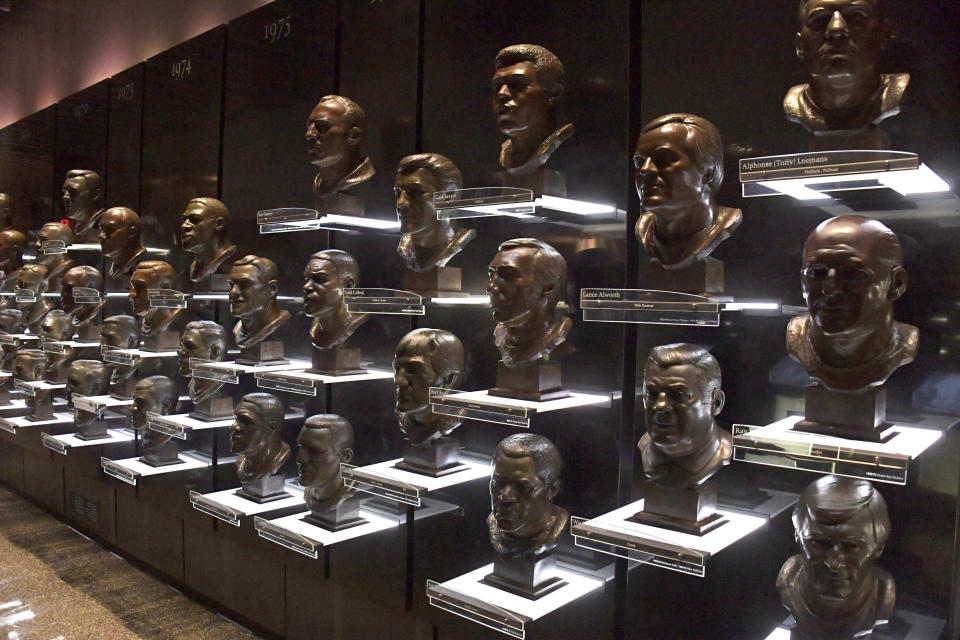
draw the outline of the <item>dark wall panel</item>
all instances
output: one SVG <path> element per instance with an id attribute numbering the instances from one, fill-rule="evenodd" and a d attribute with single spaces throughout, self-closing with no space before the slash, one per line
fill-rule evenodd
<path id="1" fill-rule="evenodd" d="M 283 286 L 297 287 L 307 253 L 289 251 L 291 237 L 285 234 L 259 237 L 255 216 L 258 210 L 285 207 L 313 207 L 312 181 L 315 171 L 308 158 L 304 132 L 309 113 L 320 97 L 334 92 L 336 3 L 332 1 L 299 2 L 291 0 L 280 0 L 232 21 L 228 29 L 224 122 L 222 198 L 232 214 L 231 235 L 240 248 L 238 256 L 256 252 L 276 261 L 287 278 Z M 314 232 L 309 235 L 311 248 L 318 242 L 326 243 L 326 233 Z"/>
<path id="2" fill-rule="evenodd" d="M 110 78 L 110 102 L 105 205 L 110 206 L 125 206 L 140 211 L 141 132 L 144 95 L 144 64 L 140 63 Z"/>
<path id="3" fill-rule="evenodd" d="M 97 172 L 102 178 L 105 174 L 107 146 L 108 106 L 108 79 L 59 101 L 57 111 L 54 172 L 55 211 L 58 218 L 64 215 L 62 203 L 57 196 L 57 183 L 62 183 L 67 172 L 72 169 L 88 169 Z"/>
<path id="4" fill-rule="evenodd" d="M 226 29 L 222 25 L 146 61 L 141 182 L 141 214 L 147 243 L 156 242 L 165 247 L 174 246 L 180 216 L 186 203 L 195 196 L 219 196 L 219 160 L 220 156 L 223 61 Z"/>
<path id="5" fill-rule="evenodd" d="M 13 196 L 15 213 L 14 226 L 25 232 L 38 228 L 45 222 L 54 219 L 54 150 L 56 105 L 52 105 L 3 129 L 0 133 L 0 190 Z"/>

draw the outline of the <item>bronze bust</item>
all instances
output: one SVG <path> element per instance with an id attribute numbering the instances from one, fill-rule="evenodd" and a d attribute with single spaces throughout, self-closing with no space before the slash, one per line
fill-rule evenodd
<path id="1" fill-rule="evenodd" d="M 787 328 L 787 348 L 791 356 L 802 364 L 812 378 L 834 391 L 857 391 L 882 385 L 895 369 L 914 360 L 918 345 L 918 329 L 893 320 L 893 304 L 906 290 L 908 279 L 903 263 L 902 250 L 896 235 L 879 221 L 857 215 L 846 215 L 829 219 L 818 226 L 804 243 L 802 281 L 804 297 L 810 313 L 793 318 Z"/>
<path id="2" fill-rule="evenodd" d="M 134 349 L 138 347 L 140 342 L 139 323 L 136 317 L 126 315 L 115 315 L 106 318 L 103 322 L 100 339 L 101 351 L 105 348 L 124 349 Z M 138 369 L 137 365 L 118 365 L 111 365 L 111 383 L 120 383 L 130 378 Z"/>
<path id="3" fill-rule="evenodd" d="M 896 595 L 895 584 L 891 574 L 874 566 L 889 538 L 891 526 L 885 501 L 880 493 L 867 481 L 835 476 L 823 476 L 809 485 L 800 497 L 793 512 L 794 535 L 803 552 L 789 558 L 781 569 L 776 583 L 783 603 L 798 623 L 791 637 L 797 640 L 849 640 L 866 636 L 877 626 L 889 621 L 893 613 Z"/>
<path id="4" fill-rule="evenodd" d="M 562 489 L 562 459 L 554 444 L 540 434 L 518 433 L 501 440 L 494 456 L 490 486 L 492 512 L 487 520 L 491 542 L 498 555 L 507 557 L 536 556 L 552 550 L 557 544 L 569 519 L 567 511 L 554 505 L 552 501 Z"/>
<path id="5" fill-rule="evenodd" d="M 137 263 L 147 251 L 141 244 L 141 224 L 139 216 L 131 209 L 124 207 L 113 207 L 103 212 L 99 223 L 100 231 L 98 236 L 104 258 L 109 259 L 108 275 L 111 280 L 120 279 L 133 273 Z"/>
<path id="6" fill-rule="evenodd" d="M 444 330 L 425 328 L 415 330 L 405 335 L 397 345 L 393 363 L 396 400 L 395 413 L 405 438 L 412 444 L 419 444 L 446 436 L 461 424 L 455 417 L 432 413 L 429 394 L 431 387 L 454 389 L 462 382 L 465 368 L 464 348 L 460 340 L 453 334 Z"/>
<path id="7" fill-rule="evenodd" d="M 433 200 L 434 193 L 456 191 L 462 187 L 461 173 L 453 162 L 441 154 L 429 153 L 412 155 L 404 157 L 398 166 L 394 189 L 397 216 L 401 226 L 402 237 L 397 250 L 407 267 L 413 271 L 422 272 L 437 267 L 443 267 L 477 235 L 474 229 L 461 229 L 457 223 L 451 220 L 438 220 Z"/>
<path id="8" fill-rule="evenodd" d="M 55 306 L 51 298 L 43 295 L 47 290 L 47 268 L 40 264 L 32 263 L 22 267 L 19 271 L 14 290 L 18 296 L 34 297 L 33 301 L 18 302 L 17 306 L 24 314 L 24 322 L 33 334 L 40 335 L 40 326 L 44 318 Z"/>
<path id="9" fill-rule="evenodd" d="M 62 279 L 60 288 L 62 309 L 71 315 L 73 324 L 76 329 L 81 329 L 91 324 L 106 303 L 106 298 L 101 296 L 100 302 L 78 302 L 74 295 L 74 288 L 79 287 L 92 289 L 102 294 L 103 284 L 103 277 L 97 269 L 91 266 L 76 266 L 65 272 Z"/>
<path id="10" fill-rule="evenodd" d="M 492 82 L 492 105 L 499 129 L 508 137 L 501 147 L 500 164 L 507 173 L 514 176 L 528 175 L 545 165 L 556 149 L 574 133 L 574 125 L 568 124 L 558 127 L 556 108 L 565 88 L 565 73 L 561 61 L 550 51 L 540 46 L 531 44 L 519 44 L 504 48 L 497 54 Z"/>
<path id="11" fill-rule="evenodd" d="M 15 358 L 12 372 L 15 379 L 30 382 L 42 381 L 45 375 L 46 359 L 46 354 L 42 351 L 38 349 L 20 349 Z"/>
<path id="12" fill-rule="evenodd" d="M 79 359 L 70 363 L 66 377 L 65 394 L 69 405 L 72 406 L 72 400 L 74 395 L 89 397 L 107 394 L 110 380 L 110 372 L 106 365 L 99 360 Z"/>
<path id="13" fill-rule="evenodd" d="M 17 308 L 0 308 L 0 332 L 7 334 L 18 334 L 23 332 L 23 317 L 22 312 Z M 19 340 L 14 339 L 13 344 L 4 344 L 0 345 L 0 371 L 7 372 L 12 371 L 14 359 L 21 345 Z"/>
<path id="14" fill-rule="evenodd" d="M 61 341 L 68 341 L 72 338 L 74 330 L 71 316 L 60 309 L 53 309 L 44 316 L 40 326 L 40 335 L 43 340 Z M 51 351 L 45 352 L 47 356 L 47 363 L 45 379 L 50 382 L 64 382 L 70 362 L 77 356 L 75 347 L 65 345 L 59 353 Z"/>
<path id="15" fill-rule="evenodd" d="M 646 420 L 646 431 L 637 445 L 645 478 L 659 485 L 680 488 L 693 488 L 705 482 L 723 466 L 729 463 L 732 452 L 732 435 L 718 426 L 714 418 L 722 409 L 726 395 L 721 389 L 721 373 L 718 363 L 706 348 L 697 345 L 678 343 L 652 348 L 644 368 L 643 385 L 643 404 Z"/>
<path id="16" fill-rule="evenodd" d="M 268 393 L 257 392 L 244 395 L 240 400 L 234 411 L 235 421 L 231 428 L 230 439 L 231 451 L 237 454 L 237 470 L 241 483 L 249 483 L 277 473 L 291 454 L 290 446 L 281 439 L 281 429 L 284 417 L 284 407 L 277 397 Z"/>
<path id="17" fill-rule="evenodd" d="M 308 261 L 304 271 L 304 284 L 302 290 L 304 302 L 304 314 L 313 319 L 309 331 L 312 344 L 318 349 L 330 349 L 340 346 L 364 323 L 370 318 L 368 314 L 353 314 L 348 311 L 343 296 L 343 288 L 355 288 L 359 283 L 359 267 L 356 260 L 349 253 L 334 249 L 328 249 L 313 254 Z"/>
<path id="18" fill-rule="evenodd" d="M 248 254 L 234 263 L 229 273 L 229 301 L 231 314 L 239 320 L 234 327 L 233 332 L 236 344 L 241 348 L 254 347 L 262 342 L 289 320 L 291 314 L 287 311 L 281 311 L 277 303 L 279 272 L 274 262 L 270 259 Z"/>
<path id="19" fill-rule="evenodd" d="M 148 293 L 150 289 L 162 289 L 177 290 L 178 278 L 176 272 L 171 265 L 166 262 L 149 260 L 138 263 L 131 277 L 129 292 L 133 313 L 141 319 L 140 333 L 142 338 L 146 340 L 164 331 L 183 314 L 183 309 L 175 308 L 150 308 Z"/>
<path id="20" fill-rule="evenodd" d="M 567 262 L 552 246 L 534 238 L 521 238 L 507 241 L 499 245 L 498 252 L 488 267 L 489 284 L 487 288 L 494 318 L 498 323 L 493 334 L 504 365 L 511 366 L 545 359 L 567 338 L 572 326 L 571 318 L 558 316 L 556 305 L 565 294 Z"/>
<path id="21" fill-rule="evenodd" d="M 142 460 L 147 463 L 157 465 L 179 463 L 178 447 L 169 435 L 150 429 L 148 423 L 148 413 L 167 415 L 174 411 L 178 402 L 176 385 L 168 376 L 154 375 L 142 379 L 137 382 L 132 393 L 133 402 L 130 411 L 134 428 L 141 437 Z"/>
<path id="22" fill-rule="evenodd" d="M 230 262 L 238 249 L 230 239 L 228 233 L 230 214 L 224 203 L 214 198 L 203 197 L 190 200 L 183 213 L 180 231 L 181 246 L 186 251 L 195 255 L 189 269 L 190 282 L 199 282 L 216 273 L 229 271 Z"/>
<path id="23" fill-rule="evenodd" d="M 12 372 L 14 379 L 26 382 L 36 382 L 43 381 L 46 373 L 46 366 L 47 362 L 46 355 L 43 351 L 36 349 L 19 349 L 15 357 Z M 53 409 L 51 401 L 51 390 L 34 388 L 34 395 L 25 395 L 25 402 L 27 409 L 27 418 L 34 421 L 50 419 L 53 415 Z"/>
<path id="24" fill-rule="evenodd" d="M 880 74 L 878 65 L 881 54 L 890 38 L 890 29 L 884 14 L 882 0 L 800 0 L 798 13 L 800 29 L 796 36 L 796 54 L 806 67 L 809 83 L 791 87 L 782 104 L 787 119 L 800 124 L 815 135 L 846 134 L 857 133 L 899 113 L 902 100 L 910 79 L 908 73 Z"/>
<path id="25" fill-rule="evenodd" d="M 188 388 L 189 397 L 197 405 L 217 396 L 224 383 L 217 381 L 192 377 L 192 370 L 190 366 L 190 359 L 194 358 L 209 361 L 223 361 L 227 354 L 227 333 L 224 327 L 212 321 L 190 321 L 185 327 L 180 338 L 180 345 L 178 351 L 180 376 L 191 376 Z"/>
<path id="26" fill-rule="evenodd" d="M 371 179 L 375 172 L 369 157 L 362 155 L 361 146 L 365 135 L 366 119 L 364 112 L 354 101 L 343 96 L 329 95 L 322 97 L 309 116 L 305 137 L 308 144 L 308 154 L 311 162 L 319 169 L 314 179 L 313 188 L 319 207 L 326 208 L 331 207 L 338 196 Z M 337 211 L 321 211 L 328 214 Z"/>
<path id="27" fill-rule="evenodd" d="M 37 256 L 36 263 L 43 264 L 48 270 L 48 289 L 55 290 L 59 289 L 61 280 L 66 271 L 75 265 L 75 261 L 66 253 L 43 255 L 43 244 L 48 241 L 61 241 L 66 247 L 74 244 L 76 236 L 73 231 L 68 225 L 58 222 L 48 222 L 38 231 L 34 247 Z"/>
<path id="28" fill-rule="evenodd" d="M 496 554 L 493 572 L 484 577 L 482 581 L 499 589 L 531 599 L 536 599 L 566 584 L 555 572 L 555 561 L 552 553 L 567 526 L 569 516 L 566 510 L 556 506 L 552 502 L 562 488 L 562 459 L 555 445 L 543 436 L 531 433 L 517 433 L 500 440 L 494 456 L 489 487 L 492 513 L 486 518 L 490 540 Z"/>
<path id="29" fill-rule="evenodd" d="M 26 236 L 16 229 L 8 228 L 0 232 L 0 272 L 2 272 L 2 290 L 9 291 L 13 286 L 20 270 L 23 265 L 22 256 L 28 242 Z"/>
<path id="30" fill-rule="evenodd" d="M 298 436 L 298 449 L 296 460 L 298 467 L 300 485 L 304 487 L 304 498 L 308 507 L 313 515 L 321 517 L 342 507 L 344 502 L 352 499 L 352 491 L 344 483 L 341 474 L 341 463 L 351 463 L 354 455 L 354 433 L 351 424 L 341 416 L 332 414 L 319 414 L 307 418 Z"/>
<path id="31" fill-rule="evenodd" d="M 7 193 L 0 192 L 0 231 L 2 231 L 12 227 L 13 217 L 14 213 L 13 208 L 13 199 L 11 195 Z"/>
<path id="32" fill-rule="evenodd" d="M 723 149 L 721 137 L 714 125 L 705 119 L 691 114 L 678 113 L 661 116 L 645 125 L 637 142 L 634 157 L 636 189 L 644 209 L 636 225 L 636 235 L 650 259 L 668 269 L 682 269 L 704 259 L 739 226 L 742 218 L 741 210 L 718 205 L 715 198 L 724 178 Z"/>
<path id="33" fill-rule="evenodd" d="M 75 169 L 67 172 L 62 189 L 62 201 L 66 217 L 74 221 L 76 236 L 80 242 L 95 242 L 99 236 L 97 230 L 103 211 L 103 191 L 101 177 L 94 171 L 83 169 Z"/>

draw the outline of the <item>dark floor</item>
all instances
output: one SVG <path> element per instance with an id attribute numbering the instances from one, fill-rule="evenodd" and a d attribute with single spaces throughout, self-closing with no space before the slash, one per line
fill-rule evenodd
<path id="1" fill-rule="evenodd" d="M 214 613 L 83 536 L 18 495 L 0 485 L 0 638 L 7 640 L 206 640 L 246 640 L 258 637 L 245 629 Z"/>

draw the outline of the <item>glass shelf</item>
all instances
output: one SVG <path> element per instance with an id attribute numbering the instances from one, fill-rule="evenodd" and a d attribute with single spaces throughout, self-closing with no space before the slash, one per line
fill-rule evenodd
<path id="1" fill-rule="evenodd" d="M 949 192 L 949 186 L 913 153 L 894 151 L 860 150 L 838 150 L 741 159 L 739 163 L 743 197 L 754 197 L 786 195 L 802 201 L 832 201 L 831 193 L 856 190 L 889 189 L 903 196 Z"/>
<path id="2" fill-rule="evenodd" d="M 63 435 L 53 435 L 46 433 L 41 433 L 41 439 L 43 446 L 61 455 L 67 455 L 69 450 L 97 446 L 102 446 L 122 443 L 133 442 L 135 434 L 130 430 L 107 429 L 107 438 L 92 440 L 83 440 L 75 434 Z"/>
<path id="3" fill-rule="evenodd" d="M 733 425 L 733 459 L 763 465 L 784 467 L 821 474 L 833 474 L 901 485 L 906 484 L 909 464 L 942 437 L 942 431 L 897 425 L 891 427 L 894 436 L 884 443 L 852 440 L 792 430 L 794 426 L 803 416 L 793 416 L 762 427 L 738 424 Z"/>
<path id="4" fill-rule="evenodd" d="M 247 499 L 237 494 L 238 488 L 230 489 L 207 494 L 201 494 L 193 490 L 189 491 L 189 499 L 194 509 L 234 526 L 239 527 L 243 518 L 273 511 L 299 507 L 306 508 L 302 490 L 288 481 L 284 487 L 288 495 L 281 499 L 263 503 L 258 503 Z"/>
<path id="5" fill-rule="evenodd" d="M 359 216 L 354 216 L 334 214 L 322 214 L 315 210 L 304 208 L 279 208 L 281 209 L 262 210 L 257 213 L 257 221 L 260 233 L 265 234 L 299 232 L 323 229 L 349 231 L 368 231 L 395 234 L 399 233 L 400 225 L 394 218 L 389 220 Z"/>
<path id="6" fill-rule="evenodd" d="M 115 478 L 129 485 L 136 486 L 140 478 L 186 471 L 190 471 L 207 468 L 211 466 L 210 462 L 202 459 L 193 457 L 187 454 L 180 453 L 179 457 L 180 463 L 155 467 L 141 461 L 139 457 L 117 460 L 101 457 L 101 466 L 105 474 Z"/>
<path id="7" fill-rule="evenodd" d="M 491 396 L 487 390 L 468 392 L 432 387 L 430 391 L 430 400 L 433 413 L 466 419 L 470 419 L 528 429 L 535 414 L 590 406 L 597 407 L 610 407 L 614 397 L 619 397 L 619 392 L 603 394 L 570 391 L 569 397 L 541 402 Z"/>
<path id="8" fill-rule="evenodd" d="M 399 527 L 398 519 L 387 518 L 362 507 L 358 514 L 368 522 L 339 531 L 330 531 L 303 521 L 305 513 L 298 513 L 274 520 L 268 520 L 258 516 L 254 516 L 254 526 L 260 537 L 311 558 L 317 559 L 321 548 L 377 532 Z"/>
<path id="9" fill-rule="evenodd" d="M 380 497 L 414 506 L 421 506 L 424 496 L 428 493 L 472 481 L 489 477 L 491 472 L 489 461 L 480 462 L 462 456 L 461 463 L 464 469 L 438 477 L 433 477 L 396 468 L 395 465 L 402 460 L 397 459 L 361 467 L 341 463 L 341 469 L 344 482 L 348 487 Z"/>
<path id="10" fill-rule="evenodd" d="M 707 560 L 766 524 L 767 518 L 718 508 L 716 512 L 726 520 L 724 524 L 700 536 L 628 521 L 630 517 L 642 510 L 644 501 L 640 500 L 593 519 L 571 517 L 571 533 L 577 546 L 678 572 L 701 577 L 705 576 Z"/>
<path id="11" fill-rule="evenodd" d="M 678 292 L 636 289 L 586 288 L 581 290 L 580 304 L 584 321 L 689 326 L 719 327 L 721 312 L 740 312 L 779 316 L 783 312 L 779 301 L 729 300 Z"/>
<path id="12" fill-rule="evenodd" d="M 326 384 L 331 384 L 366 381 L 392 379 L 394 375 L 392 371 L 373 369 L 369 369 L 363 373 L 338 376 L 312 373 L 305 370 L 300 370 L 276 372 L 262 372 L 254 374 L 258 388 L 292 393 L 309 396 L 316 396 L 319 390 Z"/>
<path id="13" fill-rule="evenodd" d="M 525 639 L 527 625 L 561 608 L 594 591 L 603 587 L 604 581 L 558 565 L 556 573 L 566 584 L 534 601 L 530 599 L 504 591 L 482 582 L 483 578 L 493 571 L 493 564 L 489 564 L 441 584 L 432 580 L 427 581 L 426 593 L 430 604 L 444 610 L 520 640 Z"/>
<path id="14" fill-rule="evenodd" d="M 72 424 L 74 420 L 74 416 L 69 413 L 54 413 L 53 417 L 48 420 L 33 421 L 24 416 L 5 418 L 0 418 L 0 429 L 14 435 L 16 434 L 18 429 L 23 428 L 37 426 L 48 426 L 62 424 Z"/>

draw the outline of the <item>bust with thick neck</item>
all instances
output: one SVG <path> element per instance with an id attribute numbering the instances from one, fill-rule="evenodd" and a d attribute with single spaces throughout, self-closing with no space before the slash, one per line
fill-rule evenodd
<path id="1" fill-rule="evenodd" d="M 883 384 L 896 368 L 911 361 L 917 352 L 918 331 L 915 327 L 894 321 L 892 304 L 906 292 L 908 278 L 903 263 L 902 250 L 896 235 L 882 223 L 862 216 L 847 215 L 833 218 L 822 223 L 807 237 L 803 252 L 802 287 L 809 314 L 792 318 L 787 331 L 787 345 L 789 354 L 804 366 L 810 376 L 831 390 L 856 391 Z"/>
<path id="2" fill-rule="evenodd" d="M 111 279 L 132 275 L 137 263 L 146 252 L 141 243 L 141 221 L 136 212 L 126 207 L 112 207 L 104 212 L 100 219 L 100 229 L 98 237 L 103 255 L 109 262 L 108 274 Z"/>
<path id="3" fill-rule="evenodd" d="M 36 262 L 48 268 L 48 288 L 55 290 L 59 288 L 61 280 L 65 272 L 74 266 L 75 262 L 67 252 L 44 254 L 44 248 L 47 242 L 61 242 L 65 248 L 75 243 L 76 237 L 73 231 L 68 225 L 58 222 L 48 222 L 38 231 L 34 247 L 37 257 Z"/>
<path id="4" fill-rule="evenodd" d="M 168 376 L 156 375 L 147 377 L 137 382 L 134 388 L 132 396 L 133 401 L 130 411 L 134 428 L 141 437 L 143 454 L 148 454 L 169 441 L 172 436 L 150 429 L 148 423 L 148 413 L 167 415 L 173 412 L 177 404 L 177 392 L 176 385 Z"/>
<path id="5" fill-rule="evenodd" d="M 199 282 L 215 273 L 227 271 L 230 259 L 234 256 L 237 250 L 236 245 L 229 239 L 228 230 L 230 216 L 229 211 L 223 202 L 214 198 L 203 197 L 192 199 L 187 205 L 183 213 L 180 231 L 181 244 L 184 250 L 195 255 L 188 272 L 191 282 Z"/>
<path id="6" fill-rule="evenodd" d="M 103 322 L 100 339 L 101 352 L 105 349 L 134 349 L 138 347 L 140 342 L 140 324 L 137 318 L 127 315 L 115 315 L 106 318 Z M 128 379 L 137 372 L 138 365 L 121 365 L 111 365 L 111 383 L 118 383 Z"/>
<path id="7" fill-rule="evenodd" d="M 106 298 L 102 296 L 103 278 L 100 272 L 92 266 L 75 266 L 65 272 L 61 281 L 61 308 L 66 312 L 71 315 L 73 324 L 76 329 L 84 327 L 94 321 L 97 315 L 106 303 Z M 77 288 L 90 289 L 100 295 L 99 301 L 79 301 L 75 293 Z"/>
<path id="8" fill-rule="evenodd" d="M 224 360 L 226 356 L 228 343 L 226 331 L 222 326 L 212 321 L 192 321 L 186 325 L 181 335 L 178 351 L 179 365 L 179 374 L 190 378 L 188 390 L 191 399 L 195 405 L 202 403 L 218 395 L 223 382 L 193 377 L 189 360 L 194 359 L 219 362 Z"/>
<path id="9" fill-rule="evenodd" d="M 291 454 L 290 446 L 281 439 L 281 431 L 284 415 L 284 408 L 279 399 L 271 394 L 258 392 L 243 396 L 234 411 L 235 420 L 231 428 L 230 438 L 231 452 L 238 454 L 236 464 L 240 482 L 252 482 L 269 475 L 273 475 L 280 469 Z"/>
<path id="10" fill-rule="evenodd" d="M 229 302 L 231 314 L 239 319 L 233 331 L 237 346 L 243 348 L 254 346 L 262 342 L 283 325 L 291 317 L 289 312 L 280 310 L 277 301 L 279 272 L 274 262 L 270 259 L 252 255 L 248 255 L 235 262 L 229 273 Z"/>
<path id="11" fill-rule="evenodd" d="M 508 137 L 501 147 L 500 164 L 509 173 L 517 176 L 530 174 L 545 164 L 556 149 L 573 134 L 574 128 L 571 123 L 558 128 L 556 109 L 565 87 L 564 67 L 558 57 L 542 46 L 530 44 L 518 44 L 503 49 L 497 54 L 492 82 L 492 105 L 498 127 Z"/>
<path id="12" fill-rule="evenodd" d="M 895 582 L 890 574 L 875 566 L 889 538 L 891 526 L 885 499 L 868 481 L 834 476 L 824 476 L 810 484 L 802 494 L 793 511 L 795 537 L 802 552 L 788 559 L 781 569 L 777 582 L 783 605 L 792 613 L 797 623 L 793 637 L 805 640 L 845 640 L 866 635 L 876 626 L 888 622 L 893 614 L 896 595 Z"/>
<path id="13" fill-rule="evenodd" d="M 683 269 L 705 258 L 738 227 L 742 218 L 740 210 L 719 206 L 714 195 L 721 187 L 724 175 L 722 142 L 718 130 L 707 120 L 695 115 L 679 113 L 659 116 L 644 127 L 637 142 L 634 155 L 635 186 L 644 210 L 636 224 L 636 235 L 651 260 L 660 264 L 666 269 Z"/>
<path id="14" fill-rule="evenodd" d="M 304 314 L 313 319 L 309 331 L 312 344 L 318 349 L 330 349 L 342 345 L 370 317 L 366 314 L 353 314 L 348 311 L 343 296 L 343 288 L 355 288 L 359 283 L 359 267 L 355 259 L 348 252 L 332 249 L 327 249 L 313 254 L 308 261 L 304 271 L 304 284 L 302 290 L 304 302 Z"/>
<path id="15" fill-rule="evenodd" d="M 11 290 L 15 283 L 20 270 L 23 266 L 22 255 L 27 245 L 27 238 L 23 233 L 15 229 L 9 228 L 0 232 L 0 270 L 3 274 L 3 290 Z M 9 297 L 5 297 L 0 303 L 0 307 L 10 305 Z"/>
<path id="16" fill-rule="evenodd" d="M 354 433 L 351 424 L 341 416 L 330 414 L 319 414 L 307 418 L 298 436 L 298 452 L 296 458 L 298 468 L 300 485 L 304 487 L 304 497 L 310 511 L 314 513 L 322 513 L 336 508 L 338 504 L 352 495 L 352 491 L 344 484 L 341 474 L 341 463 L 350 463 L 354 456 Z"/>
<path id="17" fill-rule="evenodd" d="M 489 284 L 487 288 L 494 317 L 498 324 L 493 334 L 504 365 L 511 366 L 545 359 L 568 337 L 572 324 L 570 319 L 559 315 L 556 310 L 557 303 L 565 293 L 566 279 L 566 261 L 552 246 L 536 239 L 522 238 L 508 241 L 501 244 L 496 255 L 488 267 Z"/>
<path id="18" fill-rule="evenodd" d="M 72 338 L 74 330 L 71 316 L 60 309 L 52 309 L 44 317 L 40 324 L 40 335 L 43 340 L 62 342 L 68 341 Z M 46 379 L 51 382 L 62 380 L 66 373 L 66 368 L 76 356 L 76 349 L 71 346 L 62 345 L 60 352 L 47 351 L 47 360 Z"/>
<path id="19" fill-rule="evenodd" d="M 148 291 L 159 289 L 177 290 L 177 274 L 171 265 L 165 262 L 152 260 L 138 263 L 130 279 L 130 288 L 129 292 L 133 313 L 141 319 L 140 335 L 145 339 L 155 335 L 166 329 L 182 314 L 183 309 L 154 308 L 150 307 Z"/>
<path id="20" fill-rule="evenodd" d="M 66 217 L 75 222 L 74 230 L 79 242 L 96 242 L 98 235 L 98 226 L 103 212 L 103 194 L 102 181 L 99 173 L 86 169 L 75 169 L 67 172 L 62 189 L 62 199 L 63 207 Z"/>
<path id="21" fill-rule="evenodd" d="M 433 199 L 435 192 L 450 193 L 462 188 L 462 178 L 459 170 L 453 162 L 441 154 L 429 153 L 406 156 L 399 164 L 394 188 L 397 216 L 401 226 L 402 237 L 397 250 L 409 269 L 420 272 L 444 266 L 477 234 L 471 229 L 461 229 L 456 222 L 449 220 L 438 220 Z"/>
<path id="22" fill-rule="evenodd" d="M 396 400 L 395 412 L 402 432 L 409 443 L 418 444 L 435 440 L 449 434 L 460 425 L 460 421 L 452 417 L 433 413 L 430 402 L 430 387 L 456 389 L 463 379 L 465 366 L 464 348 L 460 340 L 453 334 L 444 330 L 424 328 L 415 330 L 405 335 L 397 345 L 393 362 Z"/>
<path id="23" fill-rule="evenodd" d="M 910 79 L 909 74 L 880 74 L 878 65 L 881 54 L 890 38 L 890 29 L 885 17 L 881 0 L 801 0 L 798 15 L 801 28 L 796 35 L 796 54 L 806 67 L 809 83 L 792 87 L 783 101 L 787 119 L 798 123 L 816 135 L 845 134 L 856 133 L 900 112 L 900 105 Z"/>
<path id="24" fill-rule="evenodd" d="M 542 435 L 528 433 L 519 433 L 507 437 L 498 444 L 493 461 L 489 486 L 492 511 L 487 520 L 491 543 L 497 553 L 505 559 L 536 558 L 556 547 L 569 519 L 567 511 L 554 505 L 552 501 L 561 491 L 563 461 L 555 445 Z"/>
<path id="25" fill-rule="evenodd" d="M 319 169 L 314 179 L 313 189 L 318 202 L 322 203 L 338 193 L 346 191 L 370 179 L 375 172 L 370 159 L 362 154 L 361 145 L 365 134 L 366 118 L 362 109 L 352 100 L 343 96 L 329 95 L 322 97 L 309 116 L 305 137 L 308 145 L 308 154 L 311 162 Z"/>
<path id="26" fill-rule="evenodd" d="M 17 302 L 17 307 L 24 313 L 24 322 L 36 336 L 40 334 L 40 326 L 44 318 L 55 306 L 51 297 L 42 295 L 47 292 L 47 268 L 40 264 L 32 263 L 22 267 L 19 272 L 14 289 L 17 298 L 22 298 L 23 302 Z"/>
<path id="27" fill-rule="evenodd" d="M 643 472 L 647 479 L 661 486 L 692 489 L 704 483 L 723 466 L 729 463 L 732 452 L 732 439 L 730 433 L 719 428 L 714 418 L 722 409 L 726 397 L 720 388 L 721 372 L 717 362 L 705 347 L 683 343 L 658 346 L 652 349 L 644 368 L 643 387 L 643 404 L 646 421 L 646 432 L 638 443 Z"/>

